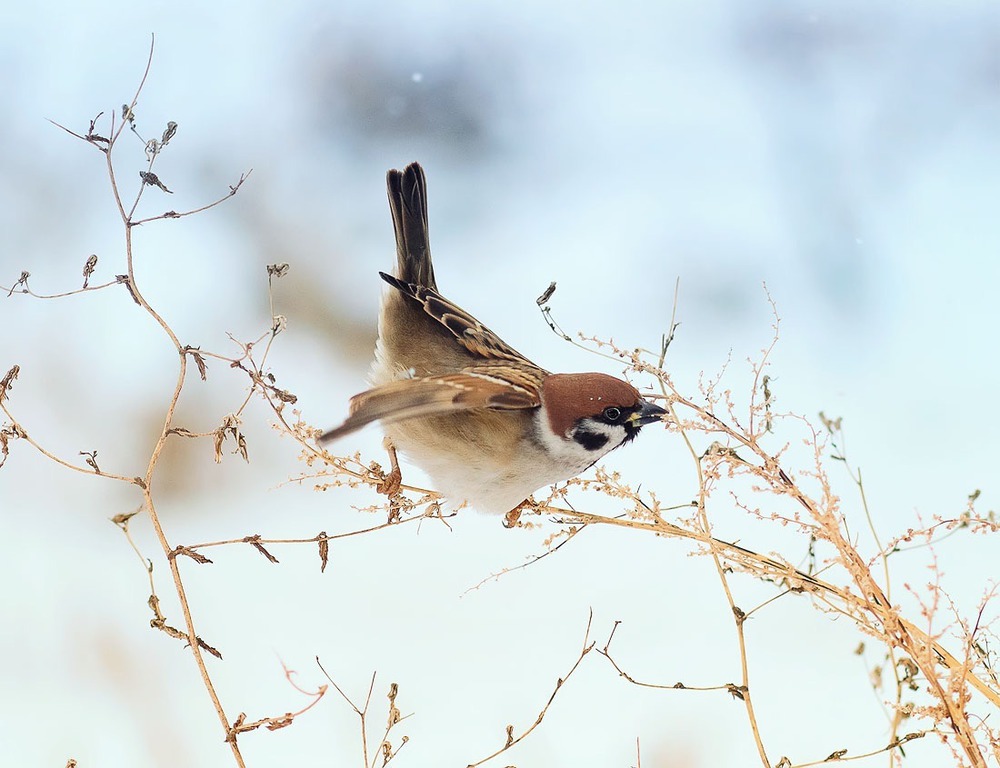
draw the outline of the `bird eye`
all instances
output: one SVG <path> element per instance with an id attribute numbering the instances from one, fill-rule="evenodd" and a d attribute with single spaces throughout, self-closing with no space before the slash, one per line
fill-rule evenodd
<path id="1" fill-rule="evenodd" d="M 605 408 L 602 415 L 609 422 L 615 422 L 619 420 L 622 414 L 620 409 L 618 407 L 610 406 Z"/>

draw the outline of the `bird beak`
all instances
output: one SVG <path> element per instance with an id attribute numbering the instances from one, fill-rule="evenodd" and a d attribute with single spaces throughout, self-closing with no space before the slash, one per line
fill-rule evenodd
<path id="1" fill-rule="evenodd" d="M 666 409 L 652 403 L 643 400 L 638 410 L 633 413 L 626 421 L 635 429 L 649 423 L 660 421 L 662 417 L 668 413 Z"/>

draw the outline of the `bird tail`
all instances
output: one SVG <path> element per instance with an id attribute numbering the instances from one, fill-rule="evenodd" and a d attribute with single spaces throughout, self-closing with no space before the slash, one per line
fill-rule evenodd
<path id="1" fill-rule="evenodd" d="M 422 167 L 417 163 L 411 163 L 402 171 L 394 169 L 387 172 L 387 187 L 389 203 L 394 225 L 397 250 L 397 264 L 396 275 L 401 281 L 437 290 L 429 246 L 426 179 Z"/>

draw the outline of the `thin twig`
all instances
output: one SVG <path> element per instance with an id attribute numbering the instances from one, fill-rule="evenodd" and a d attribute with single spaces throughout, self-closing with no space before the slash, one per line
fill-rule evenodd
<path id="1" fill-rule="evenodd" d="M 589 614 L 581 652 L 567 673 L 557 680 L 556 684 L 545 704 L 539 712 L 534 722 L 515 737 L 513 725 L 507 725 L 506 730 L 506 739 L 504 745 L 492 753 L 477 761 L 468 764 L 467 768 L 476 768 L 491 760 L 515 746 L 533 732 L 541 723 L 563 686 L 571 677 L 595 645 L 590 639 L 590 631 L 593 618 L 592 609 Z"/>

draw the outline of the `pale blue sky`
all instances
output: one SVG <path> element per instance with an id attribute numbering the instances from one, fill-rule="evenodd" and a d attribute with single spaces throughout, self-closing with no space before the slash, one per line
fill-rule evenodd
<path id="1" fill-rule="evenodd" d="M 731 354 L 734 389 L 747 386 L 745 360 L 770 342 L 769 289 L 783 321 L 773 372 L 778 408 L 814 417 L 819 410 L 846 418 L 851 458 L 864 468 L 871 506 L 886 538 L 936 514 L 958 514 L 971 490 L 983 488 L 982 509 L 995 508 L 1000 264 L 1000 11 L 995 5 L 719 2 L 691 4 L 483 3 L 195 3 L 14 5 L 0 27 L 0 286 L 28 269 L 39 292 L 74 288 L 87 254 L 98 253 L 103 280 L 121 271 L 121 234 L 97 153 L 45 121 L 85 130 L 90 117 L 128 101 L 144 65 L 151 30 L 157 34 L 155 59 L 138 111 L 140 133 L 156 137 L 168 119 L 180 128 L 156 170 L 175 194 L 146 197 L 150 212 L 203 205 L 252 166 L 254 174 L 236 199 L 202 217 L 141 228 L 135 242 L 148 296 L 189 343 L 226 352 L 226 332 L 248 339 L 269 325 L 263 264 L 285 260 L 293 266 L 275 299 L 290 322 L 271 363 L 317 427 L 337 422 L 365 377 L 380 286 L 375 272 L 391 264 L 391 230 L 383 189 L 385 169 L 419 159 L 428 171 L 432 239 L 441 289 L 547 368 L 569 370 L 604 365 L 552 337 L 534 308 L 534 296 L 556 279 L 555 312 L 565 328 L 653 346 L 669 322 L 675 280 L 680 279 L 679 331 L 670 364 L 681 387 L 695 393 L 699 371 L 713 376 Z M 308 674 L 317 653 L 358 690 L 373 669 L 402 684 L 412 721 L 409 765 L 464 764 L 489 752 L 507 722 L 529 722 L 574 655 L 590 606 L 603 627 L 626 618 L 633 656 L 648 678 L 734 678 L 731 629 L 710 566 L 677 545 L 598 533 L 539 565 L 459 599 L 466 587 L 538 550 L 543 536 L 506 534 L 495 521 L 466 513 L 454 531 L 404 531 L 338 548 L 333 571 L 319 578 L 310 553 L 285 550 L 280 568 L 233 550 L 191 577 L 206 633 L 227 646 L 218 674 L 230 709 L 259 715 L 295 707 L 276 658 Z M 229 759 L 195 671 L 181 648 L 147 629 L 143 572 L 107 518 L 134 502 L 124 490 L 67 475 L 18 446 L 0 475 L 2 651 L 18 694 L 0 703 L 0 741 L 11 765 L 167 765 L 218 766 Z M 0 298 L 0 369 L 23 368 L 12 405 L 37 436 L 68 457 L 90 447 L 135 473 L 169 386 L 174 354 L 124 295 L 92 295 L 51 304 Z M 752 765 L 744 720 L 723 696 L 638 695 L 596 664 L 513 759 L 524 765 L 632 765 L 636 734 L 645 746 L 643 765 Z M 758 675 L 775 754 L 818 760 L 838 747 L 873 748 L 886 735 L 881 711 L 851 650 L 859 638 L 800 603 L 786 601 L 754 626 Z M 350 525 L 370 496 L 308 494 L 279 484 L 298 470 L 288 442 L 275 439 L 261 408 L 245 424 L 255 463 L 212 465 L 209 448 L 176 459 L 163 507 L 178 542 L 263 533 L 294 536 Z M 354 757 L 352 713 L 331 700 L 289 730 L 246 739 L 251 765 L 345 764 Z M 658 433 L 613 456 L 612 465 L 674 503 L 692 498 L 691 477 L 673 437 Z M 994 569 L 970 541 L 952 539 L 938 550 L 958 603 L 973 605 Z M 186 413 L 208 429 L 237 402 L 244 384 L 216 366 L 207 385 L 192 382 Z M 769 548 L 771 534 L 725 507 L 719 532 Z M 123 185 L 135 185 L 143 146 L 135 140 L 119 156 Z M 942 765 L 936 746 L 920 743 L 907 752 L 910 766 Z M 380 441 L 371 429 L 356 444 L 374 456 Z M 903 576 L 924 580 L 923 561 L 914 556 Z M 846 504 L 857 507 L 847 478 L 835 475 Z"/>

